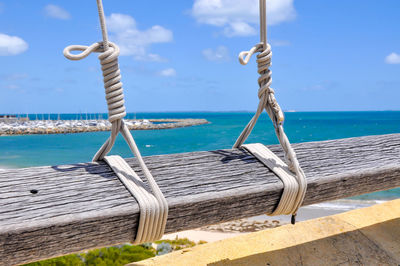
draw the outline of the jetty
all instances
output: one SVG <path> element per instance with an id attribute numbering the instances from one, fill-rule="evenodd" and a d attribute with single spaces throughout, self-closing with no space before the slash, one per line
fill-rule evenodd
<path id="1" fill-rule="evenodd" d="M 123 185 L 109 166 L 104 161 L 66 165 L 37 167 L 17 169 L 6 169 L 0 172 L 0 265 L 11 265 L 25 263 L 82 251 L 89 249 L 127 243 L 135 239 L 139 219 L 140 209 L 137 202 Z M 143 157 L 168 202 L 169 210 L 165 233 L 171 233 L 258 215 L 271 212 L 279 202 L 283 189 L 283 182 L 259 160 L 244 149 L 219 150 Z M 400 134 L 383 135 L 293 144 L 306 175 L 308 188 L 303 205 L 307 205 L 400 187 Z M 283 249 L 287 242 L 287 255 L 297 256 L 296 250 L 316 237 L 325 238 L 331 231 L 334 236 L 345 230 L 352 232 L 346 220 L 336 222 L 329 218 L 325 220 L 317 220 L 312 227 L 307 223 L 278 227 L 279 233 L 266 233 L 262 238 Z M 378 217 L 370 220 L 360 216 L 360 221 L 371 221 L 368 227 L 388 220 L 388 226 L 376 227 L 389 239 L 379 242 L 387 245 L 398 244 L 398 227 L 399 209 L 397 203 L 387 209 L 371 209 L 365 214 Z M 235 259 L 238 265 L 247 265 L 238 258 L 227 255 L 236 253 L 241 256 L 251 256 L 260 249 L 250 241 L 242 247 L 249 253 L 237 253 L 234 248 L 225 250 L 226 257 L 220 256 L 214 261 L 224 263 Z M 332 238 L 331 247 L 356 247 L 363 251 L 355 254 L 368 254 L 368 242 L 348 242 L 355 240 L 350 233 L 350 238 Z M 314 241 L 315 245 L 307 246 L 304 252 L 309 257 L 322 258 L 318 250 L 329 249 L 324 243 Z M 375 261 L 370 265 L 397 265 L 400 260 L 399 253 L 394 252 L 390 257 Z M 273 145 L 267 147 L 283 159 L 283 153 L 280 146 Z M 137 158 L 125 159 L 134 170 L 139 169 Z M 282 253 L 270 253 L 280 258 Z M 286 234 L 289 228 L 294 235 Z M 389 226 L 393 220 L 395 226 Z M 391 234 L 394 240 L 389 242 Z M 223 243 L 218 250 L 223 250 Z M 208 265 L 215 265 L 210 260 Z"/>
<path id="2" fill-rule="evenodd" d="M 103 119 L 89 120 L 31 120 L 23 119 L 11 118 L 0 120 L 0 136 L 15 135 L 44 134 L 58 134 L 77 133 L 103 131 L 111 131 L 111 123 L 107 120 Z M 125 122 L 130 130 L 145 130 L 168 129 L 200 125 L 210 123 L 205 119 L 126 119 Z"/>

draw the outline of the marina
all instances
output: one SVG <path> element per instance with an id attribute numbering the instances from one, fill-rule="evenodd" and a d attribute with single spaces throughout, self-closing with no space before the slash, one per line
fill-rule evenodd
<path id="1" fill-rule="evenodd" d="M 78 120 L 31 120 L 24 118 L 8 117 L 0 120 L 0 136 L 15 135 L 44 134 L 58 134 L 77 133 L 101 131 L 107 131 L 111 130 L 111 124 L 108 120 L 102 119 Z M 205 119 L 128 119 L 124 121 L 130 130 L 144 130 L 167 129 L 200 125 L 210 123 Z"/>

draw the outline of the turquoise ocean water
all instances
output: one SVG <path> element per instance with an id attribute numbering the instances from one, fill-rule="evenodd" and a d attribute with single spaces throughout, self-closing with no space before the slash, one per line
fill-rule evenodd
<path id="1" fill-rule="evenodd" d="M 194 113 L 136 113 L 136 118 L 204 118 L 211 122 L 210 124 L 184 128 L 161 130 L 134 131 L 133 135 L 143 155 L 152 155 L 221 149 L 230 148 L 243 128 L 252 117 L 252 113 L 244 112 L 231 112 L 221 113 L 198 112 Z M 93 155 L 109 135 L 109 132 L 94 132 L 90 133 L 43 135 L 9 136 L 0 136 L 0 168 L 12 168 L 36 166 L 65 164 L 90 161 Z M 286 113 L 285 129 L 291 142 L 300 142 L 324 140 L 379 134 L 400 133 L 400 111 L 384 111 L 380 112 L 293 112 Z M 270 119 L 264 113 L 260 120 L 249 138 L 248 142 L 261 142 L 265 144 L 278 144 Z M 359 199 L 391 199 L 400 197 L 400 188 L 382 192 L 374 193 L 359 197 Z M 123 139 L 119 137 L 111 153 L 119 154 L 125 157 L 133 157 Z M 76 119 L 77 114 L 62 114 L 60 119 Z M 53 114 L 50 119 L 57 119 L 57 115 Z M 133 118 L 134 114 L 129 114 L 127 118 Z M 30 116 L 31 120 L 37 116 Z"/>

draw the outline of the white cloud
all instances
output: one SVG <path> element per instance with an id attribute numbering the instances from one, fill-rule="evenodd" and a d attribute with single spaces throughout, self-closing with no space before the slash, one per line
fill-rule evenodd
<path id="1" fill-rule="evenodd" d="M 387 56 L 386 55 L 385 62 L 388 64 L 400 64 L 400 55 L 396 53 L 392 52 L 394 53 L 392 53 Z"/>
<path id="2" fill-rule="evenodd" d="M 30 76 L 28 74 L 24 73 L 11 73 L 13 74 L 4 75 L 0 76 L 2 79 L 10 81 L 17 81 L 26 79 Z"/>
<path id="3" fill-rule="evenodd" d="M 159 72 L 159 75 L 162 76 L 167 77 L 171 77 L 176 76 L 176 70 L 172 68 L 169 68 L 165 69 Z"/>
<path id="4" fill-rule="evenodd" d="M 6 85 L 6 88 L 12 90 L 19 89 L 20 87 L 18 85 L 14 84 L 10 84 Z"/>
<path id="5" fill-rule="evenodd" d="M 270 42 L 272 46 L 276 46 L 281 47 L 285 46 L 289 46 L 292 44 L 289 41 L 285 40 L 271 40 Z"/>
<path id="6" fill-rule="evenodd" d="M 45 14 L 49 17 L 55 18 L 57 19 L 66 20 L 71 18 L 71 16 L 68 11 L 56 5 L 50 4 L 49 4 L 44 8 Z"/>
<path id="7" fill-rule="evenodd" d="M 210 61 L 215 61 L 220 62 L 229 60 L 229 52 L 227 47 L 223 46 L 220 46 L 215 49 L 215 50 L 210 48 L 208 49 L 203 50 L 202 53 L 205 58 Z"/>
<path id="8" fill-rule="evenodd" d="M 224 34 L 229 37 L 240 36 L 249 36 L 254 35 L 256 34 L 256 30 L 246 22 L 236 21 L 238 22 L 231 22 L 229 26 L 224 28 Z"/>
<path id="9" fill-rule="evenodd" d="M 173 32 L 161 26 L 156 25 L 146 30 L 142 31 L 138 29 L 135 19 L 129 15 L 121 14 L 111 14 L 111 16 L 107 17 L 107 21 L 108 29 L 111 33 L 110 39 L 116 42 L 119 46 L 121 50 L 121 55 L 132 55 L 136 60 L 157 61 L 165 61 L 162 57 L 157 54 L 148 52 L 150 45 L 156 43 L 162 43 L 171 42 L 173 39 Z"/>
<path id="10" fill-rule="evenodd" d="M 137 57 L 138 60 L 143 59 L 148 61 L 159 62 L 166 62 L 167 60 L 159 55 L 157 54 L 150 53 L 148 54 L 144 57 Z"/>
<path id="11" fill-rule="evenodd" d="M 4 34 L 0 33 L 0 56 L 16 55 L 22 53 L 28 49 L 28 45 L 24 40 L 19 37 L 15 36 L 11 36 Z"/>
<path id="12" fill-rule="evenodd" d="M 198 22 L 224 28 L 223 31 L 226 36 L 245 36 L 257 34 L 257 30 L 254 27 L 256 24 L 258 28 L 259 18 L 259 0 L 195 0 L 191 12 Z M 296 12 L 293 5 L 293 0 L 267 0 L 267 21 L 269 25 L 273 25 L 292 20 L 296 17 Z"/>

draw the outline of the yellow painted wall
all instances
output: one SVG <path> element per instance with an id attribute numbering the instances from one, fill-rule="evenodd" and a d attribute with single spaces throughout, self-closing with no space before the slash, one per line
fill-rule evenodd
<path id="1" fill-rule="evenodd" d="M 206 265 L 212 266 L 217 265 L 298 265 L 400 265 L 400 199 L 369 207 L 344 213 L 297 223 L 295 226 L 287 225 L 276 228 L 243 235 L 224 240 L 197 246 L 193 248 L 175 252 L 129 265 L 183 265 L 187 266 Z"/>

